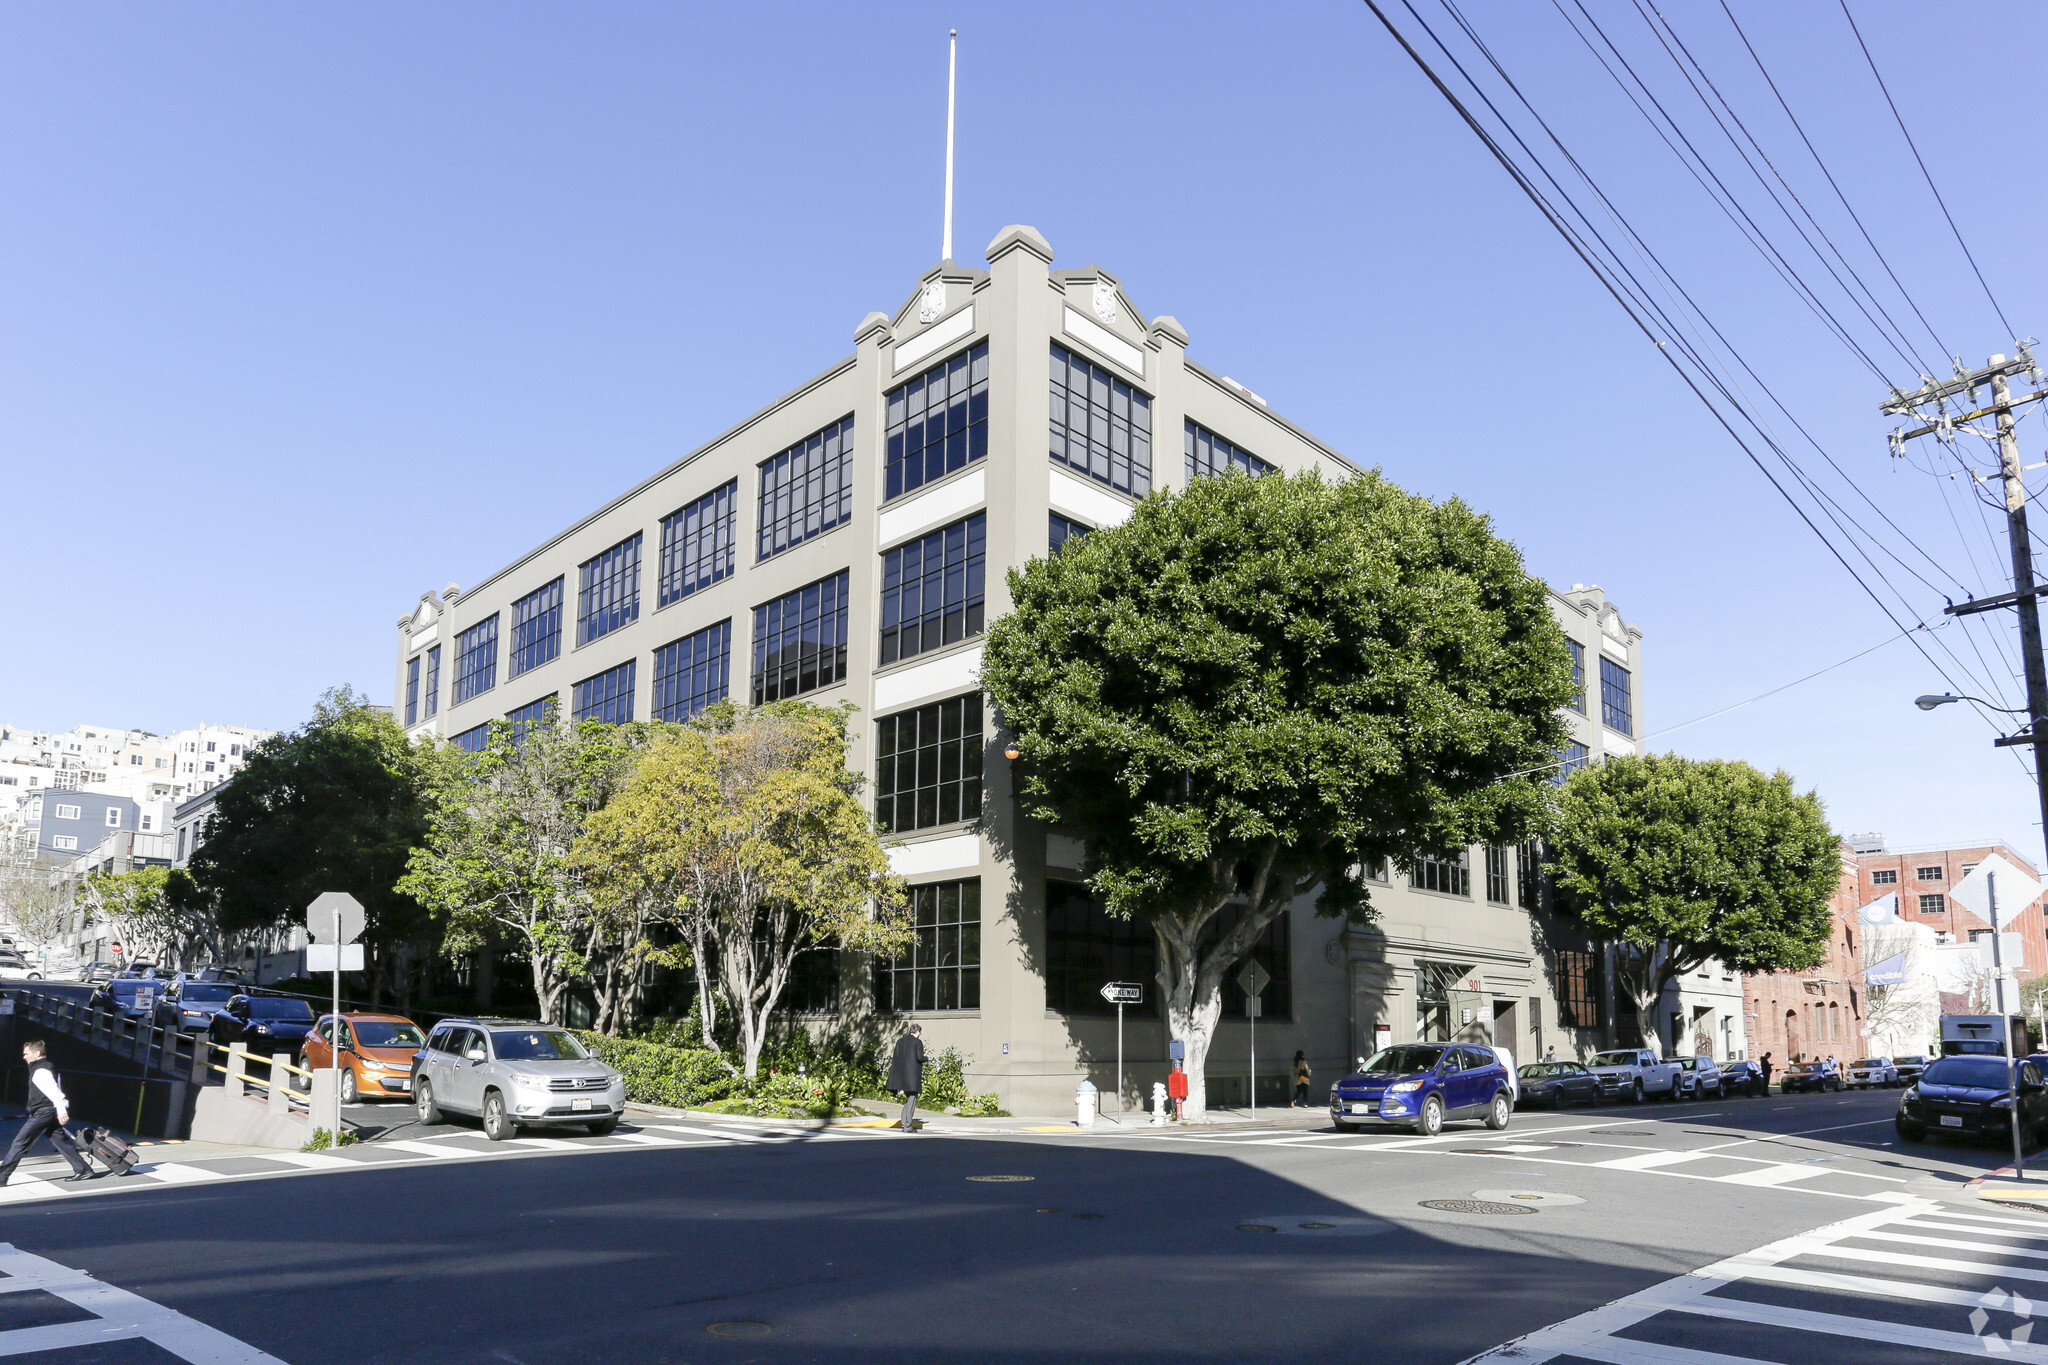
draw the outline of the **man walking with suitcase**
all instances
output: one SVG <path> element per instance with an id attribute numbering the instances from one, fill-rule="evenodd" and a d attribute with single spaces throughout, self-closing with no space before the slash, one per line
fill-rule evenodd
<path id="1" fill-rule="evenodd" d="M 922 1072 L 926 1059 L 919 1025 L 913 1024 L 895 1046 L 886 1083 L 888 1089 L 905 1095 L 899 1127 L 907 1134 L 916 1132 L 915 1112 L 922 1086 Z"/>
<path id="2" fill-rule="evenodd" d="M 40 1138 L 47 1135 L 52 1145 L 74 1171 L 66 1183 L 89 1180 L 97 1174 L 81 1154 L 65 1126 L 70 1120 L 68 1105 L 51 1063 L 47 1060 L 45 1043 L 40 1038 L 24 1042 L 22 1054 L 29 1067 L 29 1085 L 26 1116 L 0 1164 L 0 1185 L 6 1184 L 29 1149 Z"/>

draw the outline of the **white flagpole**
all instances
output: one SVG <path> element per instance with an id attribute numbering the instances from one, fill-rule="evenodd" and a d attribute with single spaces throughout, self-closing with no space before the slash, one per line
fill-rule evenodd
<path id="1" fill-rule="evenodd" d="M 957 67 L 957 30 L 949 30 L 949 64 L 945 183 L 944 224 L 942 260 L 951 260 L 953 256 L 952 237 L 954 186 L 955 95 Z"/>

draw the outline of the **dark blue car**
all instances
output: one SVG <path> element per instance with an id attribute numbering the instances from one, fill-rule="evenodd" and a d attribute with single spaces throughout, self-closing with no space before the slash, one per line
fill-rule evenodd
<path id="1" fill-rule="evenodd" d="M 1903 1092 L 1894 1125 L 1900 1139 L 1915 1142 L 1933 1134 L 1997 1141 L 2010 1140 L 2014 1095 L 2009 1080 L 2007 1059 L 2001 1056 L 1944 1056 L 1930 1063 L 1917 1081 Z M 2017 1067 L 2022 1134 L 2037 1138 L 2048 1137 L 2048 1088 L 2040 1068 L 2032 1060 L 2022 1060 Z"/>
<path id="2" fill-rule="evenodd" d="M 1448 1119 L 1482 1117 L 1491 1129 L 1506 1129 L 1512 1116 L 1514 1089 L 1506 1068 L 1489 1047 L 1442 1043 L 1414 1043 L 1383 1049 L 1331 1089 L 1331 1118 L 1338 1131 L 1354 1131 L 1362 1122 L 1403 1126 L 1433 1137 Z"/>
<path id="3" fill-rule="evenodd" d="M 307 1002 L 299 997 L 235 995 L 208 1023 L 209 1040 L 224 1045 L 241 1040 L 261 1056 L 276 1052 L 295 1052 L 313 1027 L 314 1016 Z"/>

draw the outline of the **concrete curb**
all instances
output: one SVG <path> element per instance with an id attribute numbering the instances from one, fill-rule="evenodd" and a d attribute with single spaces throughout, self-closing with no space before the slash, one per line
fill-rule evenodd
<path id="1" fill-rule="evenodd" d="M 2024 1181 L 2010 1178 L 2017 1173 L 2008 1165 L 1965 1182 L 1963 1189 L 1966 1197 L 1982 1201 L 2022 1205 L 2048 1213 L 2048 1177 Z"/>

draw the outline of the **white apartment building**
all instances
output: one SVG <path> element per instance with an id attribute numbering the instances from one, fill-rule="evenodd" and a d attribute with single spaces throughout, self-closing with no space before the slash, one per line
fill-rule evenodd
<path id="1" fill-rule="evenodd" d="M 205 723 L 164 737 L 144 730 L 82 724 L 67 732 L 32 731 L 21 727 L 0 726 L 0 819 L 11 813 L 16 826 L 39 825 L 40 797 L 50 791 L 83 793 L 117 803 L 133 803 L 128 829 L 145 836 L 171 833 L 176 808 L 190 797 L 217 787 L 245 764 L 252 749 L 275 732 L 240 726 Z"/>

